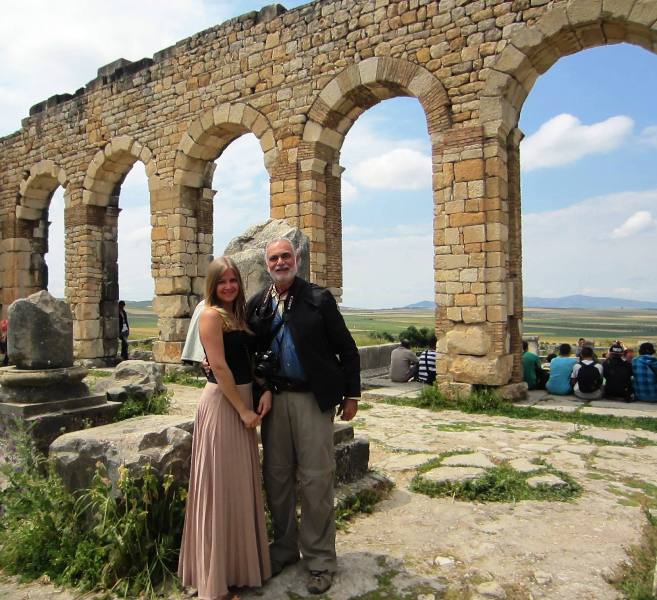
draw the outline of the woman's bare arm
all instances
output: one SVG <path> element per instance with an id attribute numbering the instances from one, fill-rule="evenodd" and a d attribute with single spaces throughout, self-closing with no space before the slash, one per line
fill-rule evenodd
<path id="1" fill-rule="evenodd" d="M 214 309 L 206 308 L 201 315 L 199 323 L 200 338 L 207 355 L 209 364 L 221 391 L 239 415 L 245 426 L 250 428 L 255 427 L 260 423 L 260 417 L 246 406 L 239 395 L 233 374 L 226 361 L 222 334 L 224 321 L 220 314 Z"/>

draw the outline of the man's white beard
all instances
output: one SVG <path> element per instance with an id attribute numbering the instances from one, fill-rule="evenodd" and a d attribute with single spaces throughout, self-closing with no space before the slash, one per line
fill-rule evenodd
<path id="1" fill-rule="evenodd" d="M 273 268 L 269 273 L 272 280 L 275 284 L 280 284 L 285 285 L 291 283 L 297 274 L 298 268 L 292 268 L 287 271 L 276 272 Z"/>

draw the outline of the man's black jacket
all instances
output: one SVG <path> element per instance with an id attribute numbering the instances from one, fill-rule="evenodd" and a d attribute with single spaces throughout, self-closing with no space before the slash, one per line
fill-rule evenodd
<path id="1" fill-rule="evenodd" d="M 360 397 L 360 361 L 357 348 L 332 295 L 328 290 L 296 277 L 288 293 L 293 298 L 286 315 L 285 327 L 289 327 L 299 359 L 306 375 L 310 387 L 322 411 L 329 410 L 341 402 L 344 397 Z M 247 320 L 250 328 L 256 335 L 259 352 L 270 348 L 273 314 L 269 306 L 261 310 L 268 287 L 255 295 L 247 302 Z M 262 314 L 271 316 L 263 319 Z"/>

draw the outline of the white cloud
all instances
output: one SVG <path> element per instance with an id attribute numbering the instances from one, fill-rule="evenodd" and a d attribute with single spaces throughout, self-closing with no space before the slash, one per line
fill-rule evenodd
<path id="1" fill-rule="evenodd" d="M 227 0 L 217 0 L 211 3 L 204 0 L 116 0 L 109 2 L 98 0 L 67 0 L 51 7 L 45 0 L 24 0 L 3 3 L 0 24 L 0 63 L 3 67 L 0 88 L 0 136 L 20 128 L 20 119 L 27 116 L 29 107 L 57 93 L 71 93 L 96 77 L 97 68 L 120 58 L 135 60 L 151 56 L 156 52 L 190 35 L 220 22 L 234 15 L 235 6 Z"/>
<path id="2" fill-rule="evenodd" d="M 353 169 L 352 175 L 355 181 L 365 187 L 380 189 L 414 190 L 431 187 L 431 157 L 413 149 L 405 148 L 397 148 L 388 152 L 364 160 L 356 165 Z"/>
<path id="3" fill-rule="evenodd" d="M 657 247 L 657 229 L 654 225 L 641 232 L 640 238 L 635 235 L 623 238 L 611 236 L 612 231 L 621 228 L 634 215 L 641 212 L 649 213 L 657 204 L 657 189 L 638 192 L 624 192 L 591 198 L 562 209 L 537 213 L 523 214 L 523 283 L 525 295 L 551 297 L 581 293 L 604 296 L 614 296 L 619 289 L 624 297 L 657 301 L 657 265 L 651 260 L 636 260 L 648 249 Z"/>
<path id="4" fill-rule="evenodd" d="M 343 176 L 341 183 L 341 196 L 342 202 L 352 202 L 358 199 L 359 195 L 359 192 L 357 187 L 353 185 L 350 181 Z"/>
<path id="5" fill-rule="evenodd" d="M 648 230 L 654 228 L 657 223 L 653 218 L 650 212 L 646 210 L 642 210 L 633 214 L 619 227 L 613 230 L 610 237 L 613 239 L 624 239 Z"/>
<path id="6" fill-rule="evenodd" d="M 639 137 L 640 142 L 651 145 L 657 147 L 657 125 L 653 125 L 645 128 L 641 133 Z"/>
<path id="7" fill-rule="evenodd" d="M 343 292 L 343 304 L 350 307 L 381 308 L 406 305 L 421 300 L 430 300 L 434 299 L 433 247 L 431 234 L 421 236 L 384 236 L 374 239 L 344 241 L 343 248 L 344 281 L 354 283 L 345 285 Z"/>
<path id="8" fill-rule="evenodd" d="M 616 116 L 592 125 L 583 125 L 579 119 L 572 115 L 563 113 L 547 121 L 534 133 L 522 141 L 520 146 L 522 171 L 527 171 L 570 164 L 588 155 L 607 152 L 619 147 L 632 131 L 634 124 L 633 120 L 626 116 Z"/>

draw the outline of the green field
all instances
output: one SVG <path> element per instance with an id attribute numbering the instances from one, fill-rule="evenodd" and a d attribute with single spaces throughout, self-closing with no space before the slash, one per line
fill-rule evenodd
<path id="1" fill-rule="evenodd" d="M 597 346 L 605 346 L 617 339 L 623 340 L 626 344 L 634 346 L 645 340 L 657 340 L 657 310 L 637 310 L 625 309 L 603 310 L 526 308 L 524 312 L 523 333 L 527 335 L 536 335 L 544 342 L 575 342 L 580 336 L 595 341 Z M 358 345 L 369 345 L 382 343 L 381 339 L 373 334 L 386 332 L 396 337 L 403 330 L 412 325 L 418 328 L 434 326 L 434 314 L 432 309 L 389 309 L 383 310 L 345 309 L 342 314 Z M 141 303 L 137 305 L 127 302 L 127 310 L 131 327 L 131 339 L 154 337 L 158 336 L 157 319 L 150 307 Z"/>

